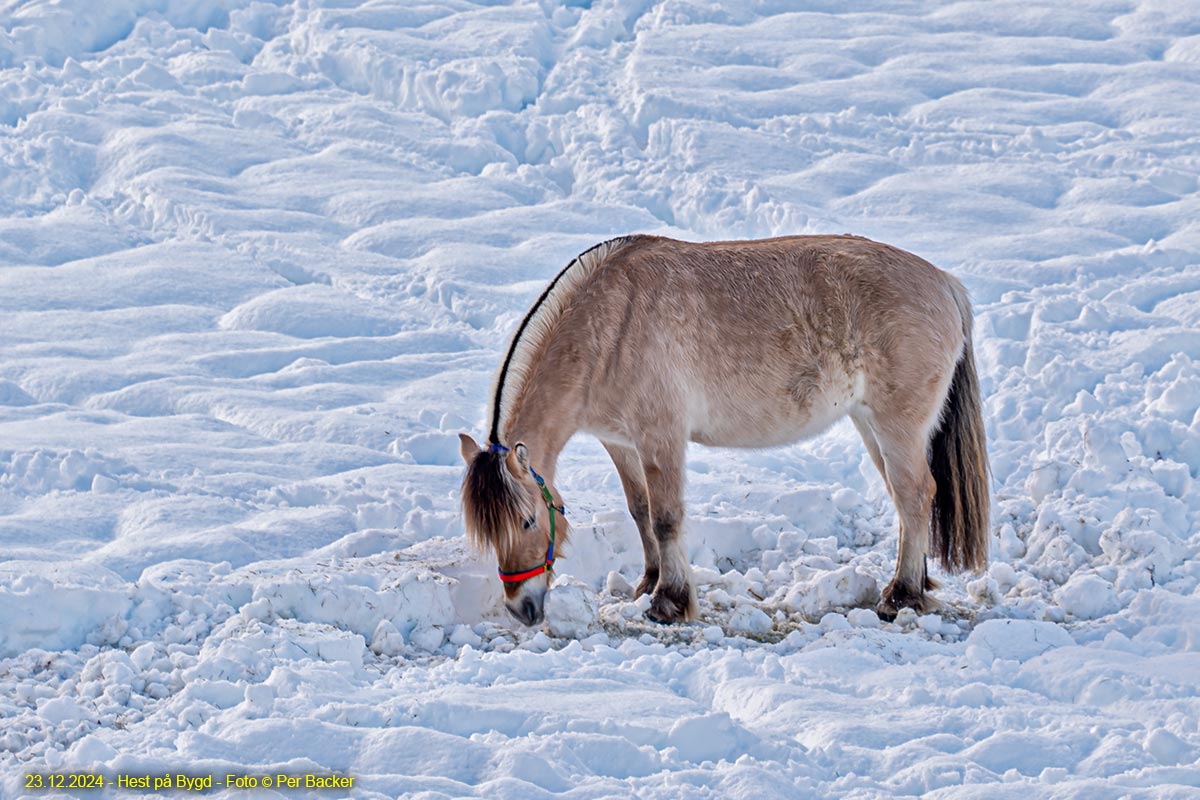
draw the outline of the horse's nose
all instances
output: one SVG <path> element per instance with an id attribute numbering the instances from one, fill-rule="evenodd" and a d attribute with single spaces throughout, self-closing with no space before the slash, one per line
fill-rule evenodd
<path id="1" fill-rule="evenodd" d="M 543 618 L 543 609 L 541 604 L 537 602 L 531 597 L 527 597 L 522 601 L 522 606 L 526 614 L 526 624 L 535 625 L 541 622 Z"/>
<path id="2" fill-rule="evenodd" d="M 543 618 L 543 610 L 541 606 L 533 597 L 525 596 L 515 603 L 506 603 L 506 607 L 514 617 L 527 626 L 532 626 L 541 622 Z"/>

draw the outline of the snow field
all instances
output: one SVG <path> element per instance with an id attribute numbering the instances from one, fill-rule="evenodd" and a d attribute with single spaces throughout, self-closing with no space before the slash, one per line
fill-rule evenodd
<path id="1" fill-rule="evenodd" d="M 484 4 L 127 0 L 95 4 L 17 0 L 0 11 L 0 797 L 22 797 L 25 771 L 349 772 L 358 796 L 937 797 L 1193 797 L 1200 782 L 1197 692 L 1200 586 L 1200 316 L 1200 25 L 1187 4 L 1132 0 L 1061 3 L 704 4 L 686 0 Z M 642 554 L 613 469 L 595 441 L 572 441 L 558 471 L 573 530 L 543 630 L 515 629 L 503 612 L 490 558 L 466 550 L 457 513 L 458 431 L 481 433 L 489 381 L 511 329 L 552 273 L 595 241 L 636 230 L 698 239 L 850 231 L 904 246 L 961 277 L 972 291 L 994 482 L 992 564 L 983 576 L 940 577 L 941 611 L 884 624 L 869 610 L 896 557 L 893 507 L 852 429 L 772 452 L 690 451 L 687 534 L 703 612 L 697 625 L 657 627 L 632 598 Z"/>

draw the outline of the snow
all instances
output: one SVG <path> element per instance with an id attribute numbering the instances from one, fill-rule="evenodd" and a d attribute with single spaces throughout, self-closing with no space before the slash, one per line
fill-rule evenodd
<path id="1" fill-rule="evenodd" d="M 1024 661 L 1041 654 L 1052 648 L 1075 645 L 1069 633 L 1055 623 L 1043 621 L 1008 619 L 992 619 L 983 622 L 973 629 L 966 641 L 966 655 L 970 660 L 986 663 L 999 659 L 1008 659 Z"/>
<path id="2" fill-rule="evenodd" d="M 1142 0 L 814 3 L 613 0 L 493 3 L 293 0 L 13 0 L 0 7 L 0 798 L 69 796 L 25 789 L 26 772 L 354 775 L 354 796 L 859 797 L 1189 796 L 1200 783 L 1200 488 L 1200 28 L 1188 3 Z M 941 608 L 883 623 L 871 608 L 896 558 L 896 519 L 884 486 L 850 425 L 794 447 L 763 451 L 689 450 L 686 529 L 702 613 L 694 625 L 658 626 L 634 597 L 642 550 L 614 470 L 596 441 L 573 439 L 556 472 L 573 528 L 539 629 L 522 629 L 505 615 L 493 560 L 466 547 L 457 506 L 459 431 L 482 435 L 489 382 L 511 330 L 553 273 L 591 244 L 632 231 L 696 239 L 849 231 L 905 247 L 958 275 L 970 289 L 993 475 L 992 562 L 984 575 L 936 575 Z"/>
<path id="3" fill-rule="evenodd" d="M 544 609 L 546 625 L 551 634 L 557 637 L 578 639 L 582 638 L 597 625 L 599 614 L 595 594 L 587 586 L 555 584 L 548 592 L 544 601 Z"/>
<path id="4" fill-rule="evenodd" d="M 1075 574 L 1054 595 L 1055 602 L 1067 613 L 1081 619 L 1096 619 L 1116 612 L 1120 607 L 1119 600 L 1112 584 L 1095 574 Z"/>

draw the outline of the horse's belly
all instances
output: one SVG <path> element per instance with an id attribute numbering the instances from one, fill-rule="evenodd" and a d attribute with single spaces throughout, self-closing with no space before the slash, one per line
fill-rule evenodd
<path id="1" fill-rule="evenodd" d="M 699 402 L 689 403 L 690 440 L 706 445 L 730 447 L 767 447 L 785 445 L 820 434 L 848 413 L 854 405 L 862 401 L 862 376 L 857 376 L 799 397 L 786 390 L 764 396 L 751 392 L 707 393 Z"/>

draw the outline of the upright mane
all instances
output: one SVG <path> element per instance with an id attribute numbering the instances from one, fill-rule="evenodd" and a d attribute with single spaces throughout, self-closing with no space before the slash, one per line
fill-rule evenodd
<path id="1" fill-rule="evenodd" d="M 608 256 L 628 242 L 633 237 L 617 237 L 594 246 L 575 257 L 549 284 L 531 307 L 516 330 L 493 384 L 491 394 L 489 442 L 502 444 L 501 429 L 508 419 L 514 403 L 529 376 L 534 359 L 547 335 L 563 312 L 575 290 Z"/>

